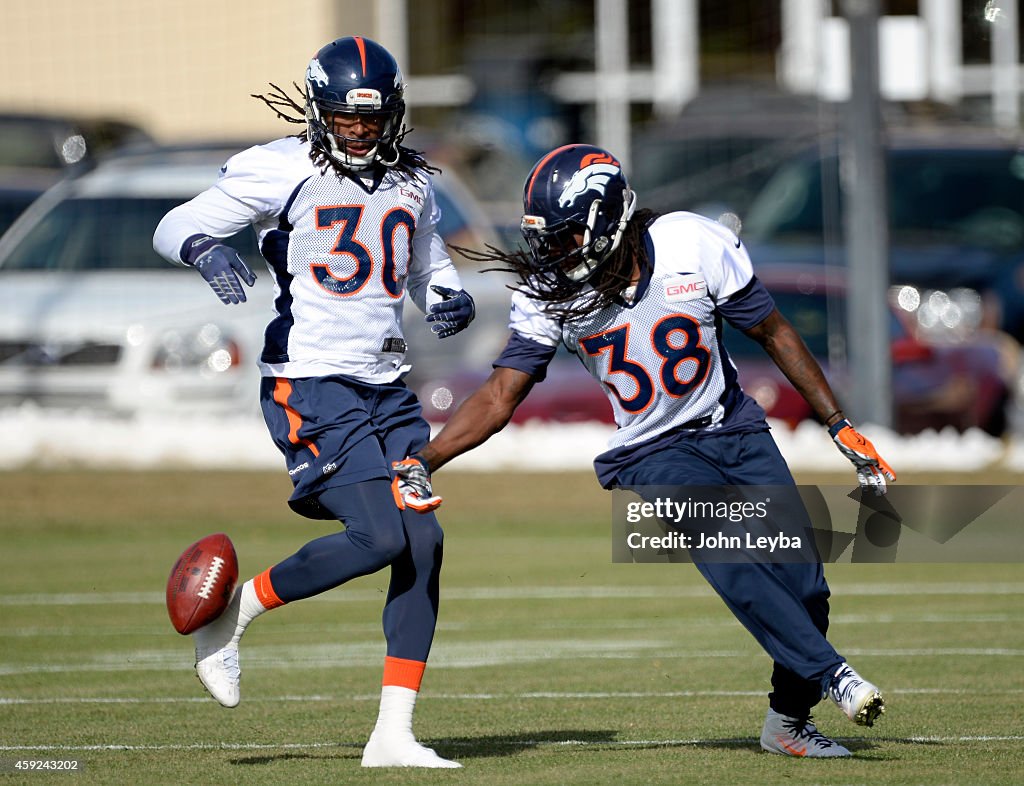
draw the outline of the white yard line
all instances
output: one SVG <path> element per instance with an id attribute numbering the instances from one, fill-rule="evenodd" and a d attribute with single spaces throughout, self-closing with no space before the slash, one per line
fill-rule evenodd
<path id="1" fill-rule="evenodd" d="M 587 699 L 605 700 L 610 699 L 718 698 L 764 697 L 765 690 L 714 690 L 642 691 L 529 692 L 517 693 L 436 693 L 424 691 L 422 700 L 484 701 Z M 139 698 L 135 697 L 65 697 L 22 698 L 0 697 L 0 706 L 42 705 L 107 704 L 115 705 L 201 703 L 208 703 L 212 700 L 208 696 Z M 246 703 L 339 703 L 349 701 L 379 702 L 380 694 L 357 694 L 353 695 L 289 695 L 246 699 Z M 889 695 L 1024 695 L 1024 688 L 996 689 L 989 690 L 941 688 L 889 688 L 884 692 Z"/>
<path id="2" fill-rule="evenodd" d="M 442 588 L 442 600 L 482 600 L 630 598 L 681 598 L 714 597 L 714 592 L 705 585 L 675 586 L 581 586 L 479 587 Z M 1024 595 L 1024 582 L 960 582 L 946 583 L 924 582 L 901 582 L 897 583 L 831 583 L 833 597 L 860 596 Z M 48 593 L 10 594 L 0 597 L 0 606 L 150 605 L 163 605 L 166 601 L 164 592 L 84 592 L 80 593 Z M 316 602 L 354 602 L 379 601 L 382 593 L 377 589 L 352 589 L 342 588 L 309 600 Z"/>
<path id="3" fill-rule="evenodd" d="M 673 640 L 566 639 L 509 639 L 477 642 L 450 642 L 436 647 L 431 656 L 431 668 L 468 668 L 530 663 L 570 658 L 591 660 L 657 658 L 665 660 L 724 659 L 764 659 L 764 654 L 754 646 L 739 650 L 684 650 Z M 263 670 L 369 667 L 379 665 L 382 651 L 380 642 L 351 642 L 347 643 L 293 646 L 265 645 L 245 649 L 245 665 Z M 0 663 L 0 676 L 47 674 L 180 670 L 191 669 L 191 651 L 163 650 L 125 652 L 111 651 L 86 660 L 60 663 Z M 996 647 L 844 648 L 845 654 L 852 656 L 890 658 L 925 657 L 1024 657 L 1024 649 Z"/>

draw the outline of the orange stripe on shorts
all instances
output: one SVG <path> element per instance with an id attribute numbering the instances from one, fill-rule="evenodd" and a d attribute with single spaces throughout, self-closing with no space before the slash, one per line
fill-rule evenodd
<path id="1" fill-rule="evenodd" d="M 307 447 L 313 454 L 315 458 L 320 453 L 314 443 L 309 440 L 300 438 L 298 433 L 303 423 L 301 416 L 288 402 L 293 391 L 291 381 L 284 378 L 275 378 L 273 400 L 284 409 L 290 426 L 288 438 L 292 444 Z"/>

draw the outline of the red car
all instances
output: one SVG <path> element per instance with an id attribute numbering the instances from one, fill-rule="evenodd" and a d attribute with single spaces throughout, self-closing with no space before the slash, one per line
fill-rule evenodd
<path id="1" fill-rule="evenodd" d="M 1005 430 L 1020 348 L 1015 341 L 1005 334 L 979 331 L 965 339 L 942 341 L 928 340 L 915 335 L 915 321 L 910 313 L 893 305 L 890 318 L 894 428 L 902 434 L 952 426 L 960 431 L 975 427 L 997 435 Z M 845 281 L 841 270 L 827 272 L 819 266 L 778 266 L 758 268 L 757 275 L 771 293 L 780 311 L 790 320 L 820 364 L 842 403 L 848 372 L 841 366 L 845 350 Z M 739 372 L 740 385 L 765 409 L 769 416 L 793 425 L 814 417 L 807 402 L 796 392 L 759 345 L 728 327 L 725 342 Z"/>
<path id="2" fill-rule="evenodd" d="M 894 307 L 891 322 L 895 429 L 904 434 L 952 426 L 960 431 L 977 426 L 994 435 L 1004 432 L 1020 348 L 1015 341 L 1005 334 L 980 332 L 957 343 L 939 343 L 918 338 L 913 331 L 910 315 Z M 507 299 L 478 299 L 478 320 L 463 336 L 462 351 L 452 343 L 446 363 L 430 358 L 437 350 L 424 341 L 411 356 L 416 365 L 407 382 L 419 394 L 427 420 L 440 423 L 490 374 L 490 363 L 507 340 Z M 759 278 L 771 292 L 779 309 L 794 325 L 827 374 L 841 401 L 846 388 L 844 371 L 830 363 L 830 354 L 841 358 L 844 352 L 845 287 L 841 272 L 826 273 L 821 267 L 773 266 L 758 271 Z M 536 386 L 515 413 L 514 423 L 535 419 L 558 422 L 613 421 L 611 408 L 602 390 L 574 356 L 562 350 L 549 367 L 547 379 Z M 726 325 L 725 344 L 739 371 L 740 385 L 765 409 L 769 417 L 793 425 L 814 417 L 806 401 L 796 392 L 759 345 Z"/>

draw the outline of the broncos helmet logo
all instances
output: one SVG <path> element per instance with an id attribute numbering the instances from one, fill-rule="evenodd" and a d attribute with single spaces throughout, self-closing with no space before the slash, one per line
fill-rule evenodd
<path id="1" fill-rule="evenodd" d="M 558 200 L 559 207 L 568 207 L 581 195 L 590 190 L 598 191 L 603 198 L 605 194 L 605 188 L 610 179 L 620 173 L 618 165 L 605 163 L 596 163 L 582 167 L 574 173 L 562 190 Z"/>
<path id="2" fill-rule="evenodd" d="M 329 82 L 329 78 L 326 72 L 323 68 L 318 59 L 314 58 L 310 62 L 307 68 L 306 77 L 309 82 L 314 82 L 321 87 L 326 86 Z"/>

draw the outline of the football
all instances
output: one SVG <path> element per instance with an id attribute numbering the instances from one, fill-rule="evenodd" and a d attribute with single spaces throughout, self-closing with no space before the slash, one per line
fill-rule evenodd
<path id="1" fill-rule="evenodd" d="M 181 634 L 189 634 L 213 620 L 223 612 L 231 598 L 238 576 L 238 566 L 236 552 L 230 539 L 226 534 L 216 533 L 205 537 L 187 547 L 174 564 L 167 582 L 166 604 L 173 627 Z"/>

